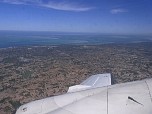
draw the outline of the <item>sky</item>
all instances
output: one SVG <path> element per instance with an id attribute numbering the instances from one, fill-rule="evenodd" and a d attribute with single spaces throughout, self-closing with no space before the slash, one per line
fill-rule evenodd
<path id="1" fill-rule="evenodd" d="M 96 33 L 107 33 L 130 34 L 152 34 L 152 0 L 0 0 L 0 30 L 4 30 L 27 31 L 47 31 L 70 32 L 75 32 Z"/>

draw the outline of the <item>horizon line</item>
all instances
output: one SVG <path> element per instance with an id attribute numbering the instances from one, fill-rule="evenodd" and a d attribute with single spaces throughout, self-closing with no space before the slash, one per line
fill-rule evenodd
<path id="1" fill-rule="evenodd" d="M 48 32 L 52 33 L 50 32 L 54 33 L 52 32 L 57 33 L 67 33 L 71 34 L 69 33 L 75 34 L 73 33 L 78 34 L 93 34 L 106 35 L 152 35 L 152 33 L 116 33 L 108 32 L 110 33 L 104 32 L 105 33 L 101 32 L 80 32 L 76 31 L 78 32 L 72 31 L 56 31 L 42 30 L 0 30 L 1 33 L 2 31 L 9 32 Z"/>

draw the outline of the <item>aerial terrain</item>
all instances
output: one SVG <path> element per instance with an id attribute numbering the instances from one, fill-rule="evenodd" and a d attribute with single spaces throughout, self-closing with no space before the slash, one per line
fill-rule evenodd
<path id="1" fill-rule="evenodd" d="M 143 43 L 116 44 L 89 45 L 68 45 L 46 46 L 25 46 L 19 47 L 1 48 L 0 51 L 0 110 L 0 114 L 10 114 L 14 113 L 16 109 L 21 105 L 29 102 L 35 100 L 57 95 L 63 94 L 67 92 L 69 86 L 79 84 L 90 76 L 95 74 L 104 73 L 112 73 L 112 78 L 113 84 L 128 82 L 152 77 L 152 43 L 148 43 Z"/>
<path id="2" fill-rule="evenodd" d="M 152 78 L 152 0 L 0 0 L 0 114 L 15 114 L 17 108 L 22 105 L 32 101 L 58 95 L 65 94 L 70 86 L 79 84 L 91 76 L 96 74 L 109 73 L 112 75 L 112 84 L 116 84 L 151 78 Z"/>

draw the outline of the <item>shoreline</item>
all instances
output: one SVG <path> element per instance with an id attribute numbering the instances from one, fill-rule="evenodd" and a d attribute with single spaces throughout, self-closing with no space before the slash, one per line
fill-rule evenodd
<path id="1" fill-rule="evenodd" d="M 7 46 L 9 47 L 5 46 L 5 47 L 0 46 L 0 50 L 6 49 L 21 48 L 26 48 L 30 47 L 28 48 L 37 47 L 51 47 L 56 46 L 54 47 L 59 46 L 94 46 L 107 45 L 111 45 L 109 44 L 116 45 L 120 45 L 135 44 L 150 43 L 152 43 L 152 40 L 151 42 L 145 41 L 146 42 L 139 41 L 138 42 L 124 43 L 117 43 L 113 42 L 107 43 L 94 43 L 90 44 L 92 43 L 84 44 L 80 44 L 82 43 L 74 44 L 76 43 L 70 44 L 71 43 L 67 44 L 45 44 L 47 45 L 42 44 L 41 46 L 41 44 L 35 45 L 31 45 L 33 44 L 29 45 L 15 46 Z"/>

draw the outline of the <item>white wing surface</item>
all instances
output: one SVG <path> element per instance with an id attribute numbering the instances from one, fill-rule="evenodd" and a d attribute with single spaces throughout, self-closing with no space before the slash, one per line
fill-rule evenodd
<path id="1" fill-rule="evenodd" d="M 69 93 L 59 96 L 52 97 L 36 101 L 23 105 L 17 110 L 16 114 L 152 114 L 152 79 L 148 79 L 148 80 L 139 81 L 121 84 L 118 84 L 109 86 L 94 88 L 88 89 L 86 90 Z"/>

